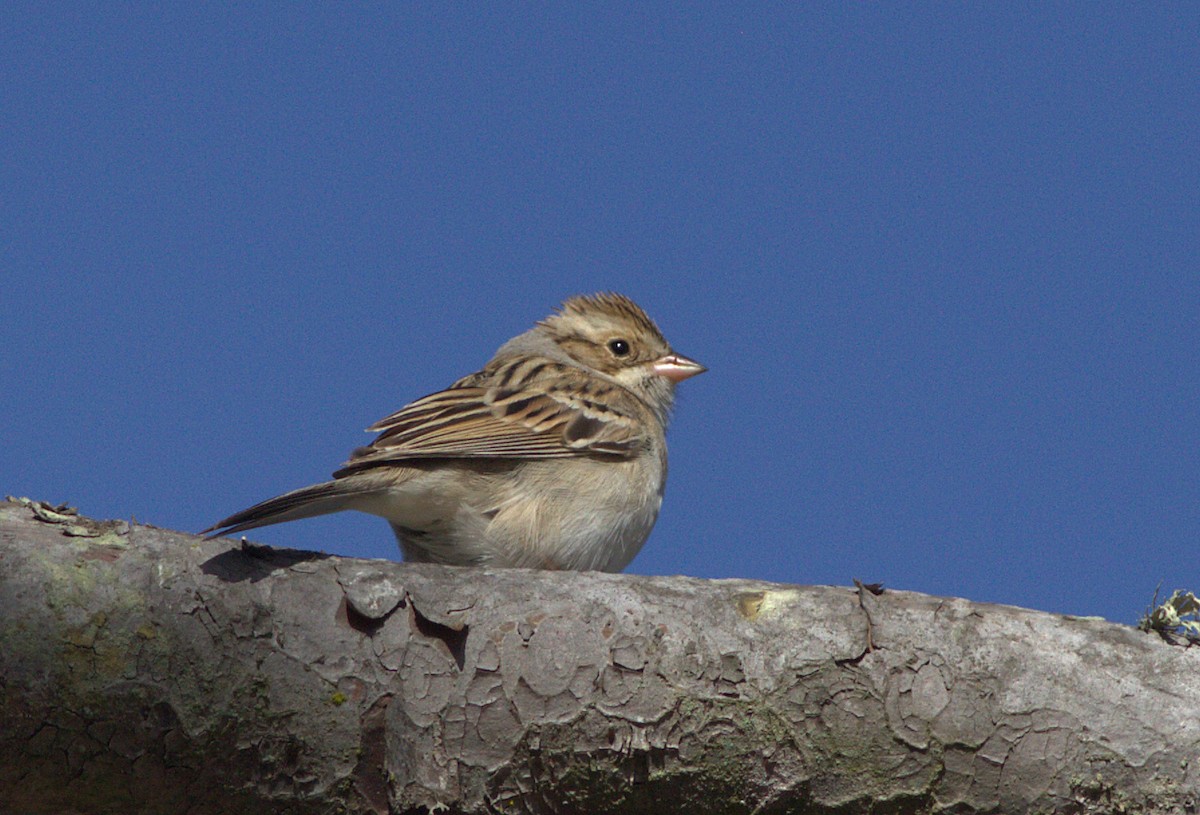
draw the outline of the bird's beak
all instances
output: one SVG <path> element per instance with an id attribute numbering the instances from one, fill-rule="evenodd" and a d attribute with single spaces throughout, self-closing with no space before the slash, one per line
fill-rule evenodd
<path id="1" fill-rule="evenodd" d="M 655 360 L 651 365 L 652 372 L 656 375 L 661 376 L 674 382 L 678 382 L 707 371 L 706 367 L 695 361 L 679 354 L 672 353 Z"/>

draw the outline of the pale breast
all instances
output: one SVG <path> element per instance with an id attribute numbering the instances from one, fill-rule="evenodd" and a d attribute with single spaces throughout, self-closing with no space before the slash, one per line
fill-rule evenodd
<path id="1" fill-rule="evenodd" d="M 644 456 L 628 461 L 585 459 L 567 462 L 529 462 L 523 465 L 504 499 L 488 511 L 490 518 L 485 534 L 502 558 L 514 565 L 542 568 L 620 571 L 633 559 L 650 533 L 661 507 L 665 468 L 654 456 Z"/>

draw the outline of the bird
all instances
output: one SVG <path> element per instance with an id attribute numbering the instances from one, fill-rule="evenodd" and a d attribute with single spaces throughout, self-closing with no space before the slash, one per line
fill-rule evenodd
<path id="1" fill-rule="evenodd" d="M 483 368 L 407 405 L 366 429 L 379 435 L 368 445 L 355 449 L 332 479 L 271 498 L 219 521 L 201 533 L 213 538 L 273 524 L 348 510 L 378 515 L 390 522 L 405 561 L 467 566 L 620 572 L 632 561 L 650 534 L 662 504 L 668 469 L 665 430 L 673 407 L 677 383 L 707 371 L 703 365 L 674 351 L 646 312 L 627 296 L 611 292 L 571 297 L 531 329 L 505 342 Z"/>

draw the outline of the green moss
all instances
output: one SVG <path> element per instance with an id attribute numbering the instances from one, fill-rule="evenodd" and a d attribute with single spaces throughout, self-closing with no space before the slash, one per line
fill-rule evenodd
<path id="1" fill-rule="evenodd" d="M 554 780 L 554 806 L 561 811 L 652 812 L 664 810 L 717 815 L 751 812 L 760 792 L 757 785 L 761 779 L 747 777 L 746 768 L 761 763 L 764 750 L 796 750 L 790 725 L 767 700 L 726 699 L 682 699 L 671 719 L 679 721 L 683 732 L 712 735 L 703 746 L 702 760 L 686 764 L 674 749 L 652 747 L 648 750 L 623 751 L 620 747 L 580 751 L 575 742 L 578 726 L 542 728 L 537 735 L 537 748 L 529 749 L 528 761 Z M 614 728 L 637 727 L 613 720 Z"/>

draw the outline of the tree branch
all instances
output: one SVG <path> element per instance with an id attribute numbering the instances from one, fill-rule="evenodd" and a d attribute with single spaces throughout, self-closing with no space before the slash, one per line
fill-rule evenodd
<path id="1" fill-rule="evenodd" d="M 1169 646 L 1157 636 L 1107 622 L 900 592 L 639 576 L 456 568 L 348 559 L 213 540 L 142 526 L 90 520 L 10 502 L 0 507 L 0 808 L 37 814 L 68 811 L 380 813 L 446 808 L 453 812 L 1003 812 L 1193 812 L 1200 794 L 1200 650 Z"/>

